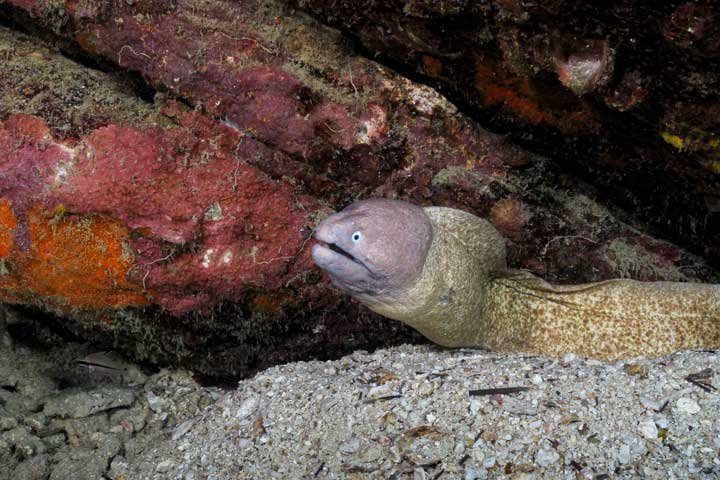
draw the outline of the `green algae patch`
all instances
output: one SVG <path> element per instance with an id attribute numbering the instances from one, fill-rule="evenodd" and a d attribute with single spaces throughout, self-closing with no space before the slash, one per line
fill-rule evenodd
<path id="1" fill-rule="evenodd" d="M 605 248 L 605 256 L 609 263 L 620 276 L 624 278 L 645 279 L 661 279 L 671 281 L 688 281 L 687 276 L 680 271 L 678 267 L 666 261 L 660 256 L 643 248 L 642 246 L 627 243 L 621 239 L 615 239 L 608 244 Z"/>

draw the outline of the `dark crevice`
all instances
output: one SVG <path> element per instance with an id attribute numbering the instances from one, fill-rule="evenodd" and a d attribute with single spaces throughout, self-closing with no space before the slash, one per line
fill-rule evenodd
<path id="1" fill-rule="evenodd" d="M 427 76 L 412 66 L 366 46 L 354 32 L 335 23 L 333 27 L 339 29 L 351 42 L 357 53 L 390 69 L 413 82 L 433 88 L 449 99 L 461 112 L 489 132 L 504 136 L 508 141 L 529 151 L 547 158 L 561 167 L 563 173 L 573 176 L 594 187 L 592 195 L 626 221 L 645 230 L 649 235 L 667 239 L 708 260 L 714 268 L 720 268 L 720 258 L 708 258 L 703 239 L 707 237 L 706 226 L 697 224 L 696 220 L 687 215 L 688 211 L 703 212 L 704 199 L 694 191 L 690 178 L 677 178 L 650 162 L 626 169 L 617 174 L 589 161 L 577 161 L 604 151 L 610 145 L 633 158 L 637 146 L 658 149 L 667 149 L 655 131 L 658 117 L 662 112 L 652 108 L 641 109 L 631 116 L 612 110 L 607 106 L 596 101 L 591 104 L 609 132 L 605 136 L 588 138 L 566 135 L 551 127 L 520 128 L 511 121 L 503 121 L 497 114 L 502 105 L 495 108 L 483 109 L 473 104 L 473 98 L 464 96 L 457 88 Z M 327 25 L 325 19 L 309 12 L 317 21 Z M 676 228 L 666 228 L 668 220 L 676 223 Z M 631 185 L 635 195 L 627 195 L 627 190 Z M 548 78 L 547 81 L 557 83 L 557 78 Z M 658 209 L 666 214 L 657 215 Z M 621 58 L 616 62 L 628 61 Z"/>
<path id="2" fill-rule="evenodd" d="M 16 323 L 8 323 L 6 326 L 8 332 L 15 341 L 28 347 L 40 350 L 45 350 L 54 347 L 57 341 L 80 343 L 84 341 L 78 336 L 64 328 L 56 316 L 52 314 L 34 307 L 16 305 L 11 308 L 16 311 L 16 316 L 24 320 Z M 5 306 L 0 306 L 0 308 L 10 308 Z"/>

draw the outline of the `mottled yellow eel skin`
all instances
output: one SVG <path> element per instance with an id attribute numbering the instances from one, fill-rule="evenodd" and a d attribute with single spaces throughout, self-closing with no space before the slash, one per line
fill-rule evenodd
<path id="1" fill-rule="evenodd" d="M 529 273 L 509 270 L 506 265 L 504 241 L 498 231 L 487 221 L 460 210 L 437 207 L 422 208 L 394 200 L 372 199 L 356 203 L 324 220 L 315 234 L 322 243 L 315 246 L 312 254 L 316 263 L 327 271 L 334 284 L 380 314 L 407 323 L 434 342 L 447 347 L 481 347 L 498 351 L 518 351 L 547 355 L 560 355 L 570 352 L 609 361 L 635 356 L 656 357 L 680 350 L 720 348 L 720 285 L 670 282 L 643 282 L 621 279 L 571 286 L 552 285 Z M 412 268 L 396 269 L 398 262 L 416 265 Z"/>

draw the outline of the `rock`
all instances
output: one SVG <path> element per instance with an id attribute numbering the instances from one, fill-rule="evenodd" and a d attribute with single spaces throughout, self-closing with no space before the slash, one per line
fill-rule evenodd
<path id="1" fill-rule="evenodd" d="M 3 389 L 0 389 L 0 401 L 3 405 L 5 411 L 7 415 L 18 417 L 21 417 L 32 412 L 37 411 L 41 404 L 40 399 L 29 396 L 22 393 L 7 391 Z"/>
<path id="2" fill-rule="evenodd" d="M 662 406 L 666 402 L 663 400 L 657 400 L 650 398 L 646 396 L 641 396 L 640 401 L 643 406 L 644 407 L 649 410 L 660 411 Z"/>
<path id="3" fill-rule="evenodd" d="M 65 480 L 69 479 L 78 480 L 96 480 L 103 477 L 107 470 L 108 459 L 96 454 L 95 449 L 81 448 L 67 448 L 55 454 L 54 459 L 56 462 L 50 476 L 50 480 Z"/>
<path id="4" fill-rule="evenodd" d="M 638 430 L 644 438 L 649 439 L 653 439 L 657 438 L 658 434 L 658 429 L 653 418 L 648 417 L 644 417 L 639 421 L 638 426 Z"/>
<path id="5" fill-rule="evenodd" d="M 109 460 L 119 454 L 122 449 L 122 442 L 119 437 L 119 436 L 112 433 L 96 432 L 91 436 L 91 440 L 93 443 L 96 450 L 96 455 L 106 459 L 109 464 Z"/>
<path id="6" fill-rule="evenodd" d="M 52 419 L 50 426 L 51 431 L 63 431 L 67 437 L 67 442 L 73 447 L 83 446 L 87 447 L 93 445 L 92 435 L 98 432 L 105 432 L 109 431 L 109 422 L 106 413 L 102 412 L 85 418 L 71 419 Z"/>
<path id="7" fill-rule="evenodd" d="M 251 415 L 257 408 L 259 404 L 258 397 L 253 396 L 244 400 L 240 406 L 235 414 L 236 418 L 240 420 L 244 419 Z"/>
<path id="8" fill-rule="evenodd" d="M 542 467 L 547 467 L 553 464 L 559 460 L 560 456 L 554 449 L 549 449 L 543 448 L 537 451 L 535 458 L 535 462 Z"/>
<path id="9" fill-rule="evenodd" d="M 483 469 L 479 469 L 472 467 L 465 469 L 464 478 L 466 480 L 475 480 L 487 478 L 487 471 Z"/>
<path id="10" fill-rule="evenodd" d="M 572 364 L 577 361 L 578 361 L 578 357 L 574 353 L 570 352 L 566 354 L 565 354 L 562 359 L 563 364 L 568 365 Z"/>
<path id="11" fill-rule="evenodd" d="M 519 138 L 541 138 L 546 130 L 564 167 L 484 129 L 437 91 L 405 78 L 354 50 L 346 37 L 280 1 L 262 0 L 238 2 L 58 2 L 54 0 L 5 0 L 2 11 L 32 32 L 51 32 L 74 54 L 106 65 L 113 75 L 91 70 L 16 32 L 0 29 L 0 51 L 7 52 L 0 89 L 0 146 L 3 176 L 0 180 L 0 262 L 8 272 L 0 276 L 0 301 L 37 306 L 60 315 L 62 326 L 87 338 L 117 345 L 136 360 L 189 365 L 199 374 L 244 375 L 272 364 L 302 358 L 328 358 L 359 348 L 370 348 L 419 338 L 339 296 L 309 260 L 309 235 L 324 215 L 360 196 L 392 196 L 420 203 L 458 207 L 491 219 L 509 239 L 511 264 L 556 281 L 581 282 L 621 276 L 643 279 L 708 280 L 716 273 L 708 263 L 677 246 L 642 233 L 638 219 L 597 203 L 610 190 L 642 219 L 658 220 L 679 241 L 710 257 L 715 249 L 715 183 L 702 176 L 693 162 L 674 162 L 674 147 L 693 144 L 679 125 L 690 110 L 678 107 L 678 114 L 666 118 L 665 138 L 631 121 L 641 134 L 638 142 L 601 136 L 611 115 L 598 115 L 593 106 L 611 97 L 631 111 L 627 98 L 635 90 L 632 72 L 614 70 L 615 37 L 562 34 L 548 43 L 545 22 L 514 23 L 542 12 L 520 6 L 508 16 L 490 8 L 487 19 L 469 2 L 446 9 L 419 2 L 392 2 L 378 20 L 378 10 L 340 2 L 327 11 L 347 11 L 359 25 L 343 25 L 353 32 L 367 21 L 399 20 L 382 32 L 380 43 L 400 41 L 405 47 L 397 58 L 414 58 L 437 79 L 456 79 L 485 110 L 478 118 L 498 117 L 519 125 Z M 468 11 L 473 49 L 452 34 L 440 42 L 426 29 L 438 15 L 450 22 Z M 555 71 L 557 58 L 578 92 L 594 96 L 594 102 L 579 97 L 546 73 Z M 605 178 L 599 191 L 569 173 L 579 169 L 587 179 Z M 318 15 L 327 13 L 319 0 L 303 4 Z M 133 72 L 139 86 L 117 80 L 123 72 Z M 667 163 L 694 175 L 663 174 Z M 500 55 L 487 54 L 484 47 L 501 42 Z M 612 95 L 615 77 L 626 80 L 618 95 Z M 490 19 L 513 28 L 488 31 Z M 633 183 L 617 182 L 616 167 Z M 631 157 L 615 153 L 630 143 Z M 377 27 L 357 34 L 362 43 Z M 641 86 L 647 83 L 644 69 L 638 66 Z M 524 30 L 538 28 L 538 42 Z M 553 136 L 558 131 L 569 134 L 566 142 Z M 535 89 L 538 72 L 545 88 Z M 703 152 L 712 148 L 703 136 Z M 188 59 L 189 51 L 204 53 Z"/>
<path id="12" fill-rule="evenodd" d="M 133 390 L 127 388 L 107 386 L 102 386 L 91 390 L 77 389 L 68 389 L 52 395 L 45 400 L 44 414 L 50 417 L 67 418 L 81 418 L 90 416 L 96 413 L 116 408 L 129 406 L 136 400 Z"/>
<path id="13" fill-rule="evenodd" d="M 47 449 L 41 439 L 31 434 L 29 427 L 17 427 L 0 434 L 0 438 L 12 448 L 14 448 L 15 455 L 20 459 L 30 458 L 36 455 L 44 453 Z"/>
<path id="14" fill-rule="evenodd" d="M 697 402 L 694 399 L 686 397 L 681 397 L 676 401 L 675 406 L 675 410 L 679 412 L 684 414 L 693 415 L 699 413 L 701 409 Z"/>
<path id="15" fill-rule="evenodd" d="M 169 403 L 168 399 L 157 396 L 151 390 L 146 393 L 146 399 L 149 407 L 152 411 L 156 413 L 160 413 L 164 411 L 168 407 Z"/>
<path id="16" fill-rule="evenodd" d="M 66 445 L 66 439 L 65 434 L 61 433 L 57 433 L 41 438 L 46 447 L 47 451 L 51 453 L 61 448 Z"/>
<path id="17" fill-rule="evenodd" d="M 90 435 L 91 446 L 75 447 L 66 447 L 55 454 L 53 459 L 56 463 L 49 480 L 60 480 L 71 479 L 84 480 L 95 480 L 105 475 L 112 459 L 120 452 L 122 445 L 117 436 L 98 432 Z"/>
<path id="18" fill-rule="evenodd" d="M 18 426 L 18 423 L 14 416 L 9 415 L 7 411 L 0 407 L 0 432 L 7 430 L 10 430 Z"/>
<path id="19" fill-rule="evenodd" d="M 106 476 L 112 480 L 121 480 L 127 478 L 129 466 L 127 460 L 123 456 L 119 455 L 114 457 L 110 465 L 110 468 Z"/>
<path id="20" fill-rule="evenodd" d="M 110 418 L 111 429 L 117 429 L 118 432 L 124 432 L 128 434 L 133 434 L 142 431 L 145 427 L 149 414 L 146 410 L 139 408 L 133 408 L 131 409 L 119 409 L 112 412 Z"/>
<path id="21" fill-rule="evenodd" d="M 631 453 L 629 445 L 623 444 L 618 448 L 617 453 L 617 459 L 619 463 L 623 465 L 628 464 L 632 460 Z"/>
<path id="22" fill-rule="evenodd" d="M 166 460 L 159 462 L 155 470 L 159 473 L 165 473 L 169 472 L 174 466 L 174 463 L 170 461 Z"/>
<path id="23" fill-rule="evenodd" d="M 537 374 L 533 374 L 530 379 L 531 382 L 535 385 L 539 385 L 543 384 L 544 381 L 541 375 Z"/>
<path id="24" fill-rule="evenodd" d="M 38 435 L 42 437 L 44 433 L 49 422 L 48 417 L 42 412 L 37 412 L 37 413 L 27 416 L 23 419 L 23 423 L 28 426 Z"/>
<path id="25" fill-rule="evenodd" d="M 189 420 L 182 423 L 173 431 L 172 437 L 175 441 L 181 438 L 191 429 L 195 422 L 193 420 Z"/>
<path id="26" fill-rule="evenodd" d="M 381 4 L 328 0 L 294 0 L 297 5 L 323 21 L 347 32 L 369 51 L 379 53 L 423 81 L 439 86 L 460 105 L 520 144 L 538 146 L 569 167 L 582 171 L 607 197 L 637 212 L 640 216 L 663 230 L 667 236 L 711 257 L 716 269 L 720 258 L 720 215 L 716 215 L 720 191 L 717 142 L 712 142 L 718 128 L 718 90 L 720 82 L 712 62 L 720 53 L 720 35 L 715 27 L 720 18 L 718 2 L 678 2 L 667 8 L 658 4 L 648 10 L 636 2 L 620 1 L 607 8 L 583 2 L 559 2 L 550 7 L 541 3 L 510 1 L 488 4 L 466 3 L 455 17 L 423 9 L 423 16 L 407 17 L 407 0 L 392 0 Z M 648 120 L 645 111 L 668 112 Z M 643 187 L 638 183 L 650 178 L 656 183 Z M 614 115 L 605 115 L 603 108 L 614 110 Z M 658 203 L 658 194 L 669 201 Z M 664 51 L 661 62 L 655 53 Z M 643 46 L 653 44 L 651 52 Z"/>
<path id="27" fill-rule="evenodd" d="M 50 464 L 49 466 L 50 459 L 48 455 L 44 454 L 40 455 L 37 455 L 23 462 L 18 465 L 13 478 L 16 480 L 46 480 L 50 474 Z"/>
<path id="28" fill-rule="evenodd" d="M 279 179 L 288 173 L 272 172 L 279 165 L 298 167 L 297 177 L 307 165 L 223 125 L 171 101 L 165 114 L 162 100 L 152 109 L 112 76 L 85 69 L 46 49 L 37 57 L 38 43 L 3 29 L 0 33 L 0 50 L 13 50 L 12 64 L 5 64 L 3 82 L 32 84 L 29 91 L 43 92 L 41 103 L 59 115 L 45 133 L 58 133 L 56 146 L 35 145 L 46 153 L 24 151 L 22 158 L 13 157 L 12 178 L 0 185 L 0 217 L 14 227 L 0 226 L 0 240 L 7 237 L 7 251 L 24 257 L 29 223 L 18 223 L 16 215 L 25 218 L 33 189 L 42 188 L 27 168 L 31 165 L 55 163 L 62 184 L 68 176 L 80 178 L 79 171 L 66 168 L 81 151 L 63 143 L 64 134 L 72 136 L 82 144 L 90 145 L 98 161 L 113 162 L 117 142 L 135 146 L 127 157 L 153 165 L 155 151 L 181 149 L 176 160 L 202 176 L 140 169 L 150 175 L 172 176 L 160 182 L 180 189 L 193 188 L 188 182 L 215 181 L 204 160 L 187 165 L 183 157 L 196 154 L 213 159 L 214 169 L 225 168 L 228 182 L 202 188 L 208 198 L 196 198 L 194 207 L 171 200 L 175 213 L 162 212 L 158 204 L 154 215 L 140 214 L 140 223 L 159 221 L 154 230 L 139 226 L 147 235 L 128 251 L 127 232 L 118 224 L 90 221 L 91 228 L 84 240 L 70 233 L 77 229 L 62 212 L 92 210 L 90 198 L 83 207 L 58 197 L 50 208 L 59 210 L 49 232 L 58 243 L 46 253 L 55 259 L 51 264 L 34 264 L 37 268 L 0 278 L 0 298 L 15 303 L 35 302 L 40 296 L 34 289 L 41 284 L 48 288 L 48 303 L 62 297 L 59 308 L 69 318 L 64 325 L 88 336 L 84 323 L 90 320 L 96 327 L 94 335 L 116 338 L 141 361 L 172 361 L 179 352 L 181 361 L 193 361 L 193 369 L 220 374 L 219 365 L 233 375 L 261 362 L 273 363 L 267 347 L 278 340 L 272 330 L 286 331 L 288 318 L 297 318 L 296 326 L 307 325 L 308 310 L 297 302 L 306 294 L 297 292 L 294 285 L 306 287 L 308 298 L 323 299 L 325 307 L 339 304 L 338 296 L 327 296 L 326 288 L 318 289 L 319 273 L 311 268 L 307 239 L 313 224 L 329 211 L 304 192 L 301 185 Z M 218 312 L 208 313 L 222 303 L 248 305 L 250 316 L 239 325 L 225 306 L 223 318 L 210 329 L 188 335 L 178 328 L 177 315 L 188 312 L 218 319 Z M 28 113 L 27 102 L 13 95 L 20 88 L 11 87 L 0 92 L 0 120 L 12 113 Z M 306 349 L 326 352 L 332 337 L 300 332 L 306 339 L 295 343 Z M 186 240 L 176 236 L 177 228 L 197 241 L 205 237 L 194 254 L 167 257 L 167 249 L 179 251 Z M 339 330 L 365 332 L 369 327 L 381 331 L 377 317 L 359 321 L 355 315 Z M 98 270 L 116 275 L 111 282 L 88 275 L 86 259 L 106 265 Z M 122 311 L 121 306 L 146 304 L 151 297 L 156 305 L 165 304 L 166 310 Z M 225 199 L 221 217 L 204 217 L 204 212 L 215 203 L 215 197 Z M 273 198 L 274 207 L 250 214 L 257 197 Z M 105 202 L 139 189 L 105 189 Z M 12 285 L 25 284 L 31 293 L 6 298 L 7 289 L 18 292 Z M 331 183 L 324 175 L 308 174 L 308 184 Z M 408 330 L 396 327 L 382 329 L 386 337 L 400 336 Z M 346 349 L 347 334 L 341 333 L 333 341 L 338 349 Z M 163 345 L 169 341 L 188 346 L 171 354 Z M 170 135 L 150 135 L 147 143 L 139 138 L 155 127 Z M 20 128 L 44 128 L 27 118 L 19 121 Z M 225 140 L 211 147 L 203 147 L 206 138 L 219 136 Z M 108 127 L 86 142 L 79 139 L 102 127 Z M 110 311 L 115 321 L 93 321 Z M 95 249 L 91 238 L 104 238 L 104 244 Z M 165 203 L 165 194 L 157 190 L 156 203 Z M 82 114 L 66 105 L 82 103 Z M 172 273 L 178 268 L 194 272 L 188 275 Z M 143 317 L 172 316 L 160 322 Z M 150 204 L 139 198 L 134 204 L 147 208 Z M 133 201 L 121 201 L 127 214 Z M 239 281 L 227 282 L 230 269 Z M 187 279 L 185 287 L 176 285 L 178 277 Z M 89 246 L 82 255 L 67 254 Z M 298 309 L 298 315 L 287 315 L 286 309 Z M 221 225 L 243 225 L 238 231 Z M 16 199 L 14 205 L 3 199 L 9 195 Z M 66 194 L 80 200 L 72 188 Z M 293 349 L 279 347 L 282 356 Z M 204 291 L 196 292 L 198 284 L 206 284 Z M 243 241 L 228 240 L 227 235 L 236 236 Z M 128 142 L 122 139 L 129 135 L 136 137 Z M 364 334 L 353 337 L 366 342 Z M 268 174 L 253 162 L 268 168 Z M 182 118 L 183 126 L 171 119 Z M 217 147 L 221 155 L 210 154 Z M 267 319 L 282 320 L 277 325 Z M 122 278 L 129 270 L 131 279 Z M 181 193 L 182 198 L 197 197 Z M 155 185 L 158 179 L 146 178 Z M 236 150 L 239 141 L 245 146 Z"/>
<path id="29" fill-rule="evenodd" d="M 530 399 L 518 399 L 509 397 L 504 399 L 503 398 L 502 406 L 503 410 L 513 415 L 517 415 L 530 416 L 537 415 L 538 411 L 537 406 L 533 405 Z"/>
<path id="30" fill-rule="evenodd" d="M 400 393 L 396 389 L 397 387 L 391 383 L 385 383 L 387 384 L 378 385 L 373 387 L 368 390 L 367 395 L 367 400 L 376 400 L 396 396 Z"/>
<path id="31" fill-rule="evenodd" d="M 360 439 L 356 437 L 352 437 L 344 441 L 338 445 L 338 450 L 343 454 L 347 455 L 351 455 L 357 453 L 360 449 L 361 444 Z"/>

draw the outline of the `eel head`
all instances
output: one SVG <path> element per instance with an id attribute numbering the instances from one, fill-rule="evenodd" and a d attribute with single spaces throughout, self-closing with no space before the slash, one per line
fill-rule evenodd
<path id="1" fill-rule="evenodd" d="M 312 255 L 315 263 L 327 272 L 334 286 L 356 297 L 381 297 L 395 293 L 412 282 L 422 271 L 432 240 L 432 224 L 422 208 L 405 202 L 386 199 L 369 199 L 354 203 L 324 220 L 317 228 L 315 235 L 319 243 L 313 246 Z"/>

